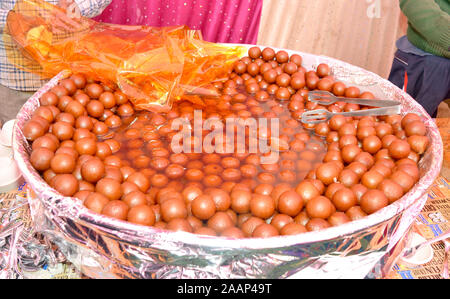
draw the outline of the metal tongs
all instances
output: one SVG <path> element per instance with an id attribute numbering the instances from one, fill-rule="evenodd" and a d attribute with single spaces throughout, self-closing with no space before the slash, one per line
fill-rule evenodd
<path id="1" fill-rule="evenodd" d="M 352 98 L 345 98 L 337 97 L 332 93 L 325 91 L 310 91 L 308 94 L 309 101 L 325 106 L 333 104 L 337 102 L 341 102 L 357 104 L 365 106 L 378 107 L 378 108 L 347 112 L 338 112 L 334 113 L 324 109 L 320 109 L 308 111 L 302 114 L 301 121 L 306 124 L 315 124 L 327 121 L 335 115 L 340 115 L 353 117 L 354 116 L 375 116 L 399 114 L 401 106 L 399 102 L 391 100 L 368 99 Z"/>

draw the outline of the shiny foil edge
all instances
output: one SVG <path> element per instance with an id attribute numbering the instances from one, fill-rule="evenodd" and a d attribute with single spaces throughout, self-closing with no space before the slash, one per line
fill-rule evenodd
<path id="1" fill-rule="evenodd" d="M 312 271 L 317 277 L 321 273 L 328 277 L 343 276 L 323 265 L 342 264 L 341 271 L 350 276 L 357 272 L 361 278 L 362 272 L 370 271 L 383 255 L 393 248 L 407 231 L 420 210 L 409 208 L 415 203 L 425 204 L 426 199 L 424 195 L 439 173 L 442 162 L 442 141 L 435 123 L 411 97 L 387 81 L 370 72 L 331 58 L 286 50 L 289 54 L 298 53 L 304 58 L 303 64 L 308 68 L 316 66 L 320 63 L 328 63 L 337 79 L 347 82 L 345 78 L 353 78 L 352 84 L 373 92 L 376 96 L 399 100 L 402 104 L 402 113 L 415 112 L 421 115 L 427 127 L 430 145 L 419 167 L 424 172 L 420 180 L 408 193 L 395 203 L 363 219 L 317 232 L 310 232 L 295 236 L 238 240 L 201 236 L 180 232 L 172 232 L 132 224 L 93 213 L 71 198 L 63 197 L 49 187 L 32 167 L 28 160 L 28 147 L 21 131 L 24 123 L 38 106 L 40 96 L 56 84 L 64 75 L 58 75 L 32 97 L 24 106 L 18 116 L 18 121 L 14 131 L 14 154 L 20 168 L 37 197 L 29 200 L 41 202 L 40 208 L 33 211 L 33 217 L 41 221 L 35 221 L 35 230 L 44 232 L 53 238 L 71 262 L 84 272 L 90 272 L 93 277 L 194 278 L 283 277 L 295 276 Z M 88 270 L 86 260 L 99 262 L 93 269 L 101 268 L 105 271 Z M 364 270 L 353 272 L 358 260 L 367 265 Z M 369 237 L 372 241 L 362 245 L 355 245 Z M 349 257 L 347 264 L 341 257 Z M 362 77 L 359 81 L 354 76 Z"/>

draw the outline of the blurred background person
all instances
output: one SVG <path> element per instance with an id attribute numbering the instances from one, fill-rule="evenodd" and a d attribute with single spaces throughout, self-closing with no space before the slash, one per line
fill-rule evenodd
<path id="1" fill-rule="evenodd" d="M 402 11 L 408 19 L 408 24 L 407 35 L 400 38 L 396 44 L 398 49 L 395 55 L 389 79 L 393 83 L 403 89 L 415 99 L 432 117 L 436 117 L 438 105 L 450 96 L 450 0 L 400 0 L 400 7 Z"/>

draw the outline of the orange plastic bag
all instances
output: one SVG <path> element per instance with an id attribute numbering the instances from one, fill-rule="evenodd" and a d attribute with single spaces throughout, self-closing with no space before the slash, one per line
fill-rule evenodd
<path id="1" fill-rule="evenodd" d="M 96 22 L 87 18 L 69 19 L 61 8 L 47 3 L 41 0 L 18 0 L 14 9 L 9 14 L 3 36 L 4 44 L 12 44 L 7 50 L 7 56 L 11 63 L 24 70 L 38 74 L 45 78 L 50 78 L 64 70 L 69 70 L 74 73 L 83 73 L 107 84 L 115 84 L 128 96 L 137 109 L 162 111 L 170 109 L 172 101 L 184 98 L 201 105 L 201 99 L 194 94 L 215 95 L 211 82 L 225 79 L 233 64 L 246 50 L 242 47 L 232 47 L 203 41 L 199 31 L 191 30 L 185 26 L 160 28 L 145 26 L 134 26 L 114 25 Z"/>

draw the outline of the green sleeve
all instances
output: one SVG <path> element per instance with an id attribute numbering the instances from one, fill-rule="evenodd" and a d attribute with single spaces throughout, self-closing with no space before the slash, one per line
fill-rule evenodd
<path id="1" fill-rule="evenodd" d="M 400 0 L 400 5 L 401 9 L 408 19 L 409 25 L 427 41 L 439 45 L 443 48 L 448 50 L 450 46 L 450 15 L 441 9 L 439 5 L 433 0 Z"/>

